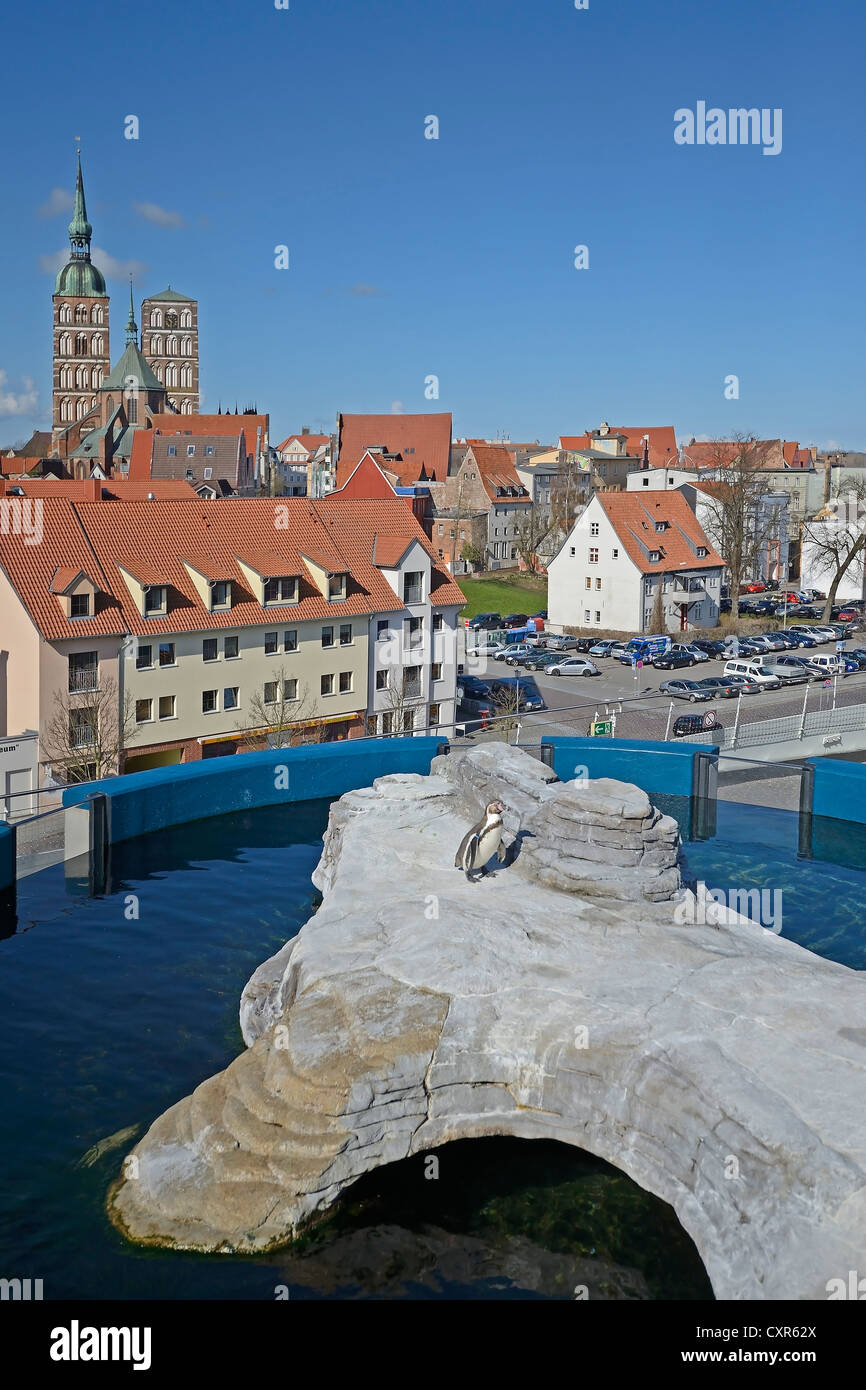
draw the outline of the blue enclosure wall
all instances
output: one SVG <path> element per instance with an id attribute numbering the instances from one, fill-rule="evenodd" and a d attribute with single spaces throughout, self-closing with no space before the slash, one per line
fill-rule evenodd
<path id="1" fill-rule="evenodd" d="M 542 747 L 550 746 L 553 750 L 551 767 L 562 781 L 571 780 L 578 775 L 577 768 L 585 768 L 589 778 L 608 777 L 635 784 L 650 795 L 663 793 L 691 797 L 697 789 L 696 761 L 708 757 L 717 762 L 718 749 L 715 745 L 677 744 L 658 741 L 579 737 L 551 737 L 542 739 Z"/>
<path id="2" fill-rule="evenodd" d="M 94 794 L 103 793 L 110 799 L 110 840 L 115 843 L 186 822 L 250 808 L 314 799 L 338 797 L 348 791 L 370 785 L 376 777 L 397 772 L 429 773 L 432 758 L 446 745 L 436 737 L 413 737 L 304 746 L 244 754 L 143 771 L 67 789 L 62 796 L 65 807 L 81 803 Z"/>
<path id="3" fill-rule="evenodd" d="M 813 758 L 807 760 L 806 766 L 812 769 L 814 779 L 811 806 L 802 808 L 817 817 L 826 817 L 866 824 L 866 764 L 831 759 Z"/>
<path id="4" fill-rule="evenodd" d="M 11 888 L 15 881 L 16 867 L 16 839 L 14 830 L 7 825 L 0 823 L 0 893 Z"/>

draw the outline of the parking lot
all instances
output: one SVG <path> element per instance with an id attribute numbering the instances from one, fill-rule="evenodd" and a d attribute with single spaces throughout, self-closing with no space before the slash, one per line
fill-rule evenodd
<path id="1" fill-rule="evenodd" d="M 670 722 L 680 714 L 714 714 L 716 723 L 727 728 L 735 723 L 739 704 L 739 725 L 801 712 L 805 698 L 809 712 L 866 703 L 866 670 L 833 679 L 793 685 L 734 698 L 717 698 L 705 703 L 693 703 L 658 692 L 659 682 L 669 679 L 697 680 L 723 674 L 725 660 L 710 660 L 679 670 L 658 670 L 651 666 L 633 670 L 614 658 L 592 657 L 601 674 L 589 677 L 576 675 L 555 677 L 542 671 L 530 672 L 548 708 L 544 712 L 522 716 L 521 742 L 527 742 L 543 735 L 588 733 L 591 720 L 616 715 L 616 735 L 624 737 L 663 739 Z M 524 674 L 523 668 L 489 658 L 475 658 L 467 669 L 479 677 Z M 866 647 L 866 634 L 857 631 L 846 643 L 847 648 Z M 835 641 L 828 641 L 811 650 L 815 653 L 835 653 Z M 798 649 L 793 654 L 809 657 L 808 650 Z"/>

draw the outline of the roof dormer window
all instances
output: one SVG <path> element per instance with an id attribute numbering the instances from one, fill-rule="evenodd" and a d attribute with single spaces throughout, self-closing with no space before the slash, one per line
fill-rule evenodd
<path id="1" fill-rule="evenodd" d="M 346 597 L 346 585 L 347 577 L 345 573 L 337 573 L 328 575 L 328 601 L 343 601 Z"/>
<path id="2" fill-rule="evenodd" d="M 293 603 L 298 602 L 298 578 L 291 576 L 269 578 L 264 582 L 263 601 L 264 605 L 271 605 Z"/>
<path id="3" fill-rule="evenodd" d="M 221 580 L 212 582 L 210 587 L 211 597 L 211 610 L 230 609 L 232 604 L 232 586 L 230 580 Z"/>
<path id="4" fill-rule="evenodd" d="M 167 585 L 150 585 L 145 587 L 144 598 L 144 617 L 164 616 L 167 612 Z"/>
<path id="5" fill-rule="evenodd" d="M 658 563 L 660 559 L 660 554 L 658 550 L 654 550 L 649 552 L 649 559 L 650 563 Z"/>
<path id="6" fill-rule="evenodd" d="M 72 594 L 70 598 L 70 619 L 90 618 L 91 614 L 91 595 L 86 592 Z"/>
<path id="7" fill-rule="evenodd" d="M 706 547 L 700 546 L 697 549 L 697 558 L 702 559 L 707 557 L 707 551 Z"/>

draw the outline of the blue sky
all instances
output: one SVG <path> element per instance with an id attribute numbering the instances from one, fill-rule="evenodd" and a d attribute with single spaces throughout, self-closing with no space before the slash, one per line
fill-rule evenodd
<path id="1" fill-rule="evenodd" d="M 152 4 L 132 17 L 99 0 L 86 6 L 87 27 L 77 25 L 67 4 L 48 2 L 7 11 L 2 21 L 6 214 L 0 224 L 3 275 L 0 339 L 0 445 L 49 424 L 52 279 L 42 266 L 66 245 L 67 210 L 50 215 L 52 190 L 73 187 L 76 137 L 80 135 L 93 244 L 109 253 L 113 361 L 122 350 L 127 268 L 136 270 L 136 299 L 170 284 L 200 301 L 202 408 L 253 402 L 270 412 L 274 440 L 303 425 L 331 429 L 337 411 L 452 410 L 459 435 L 551 440 L 599 423 L 674 424 L 680 438 L 748 432 L 850 448 L 866 448 L 864 393 L 864 14 L 856 0 L 835 0 L 833 7 L 788 1 L 594 0 L 581 12 L 568 0 L 293 0 L 284 12 L 267 0 L 225 0 L 209 5 Z M 783 109 L 783 151 L 766 157 L 759 146 L 677 146 L 673 112 L 711 106 Z M 140 140 L 122 137 L 127 114 L 140 117 Z M 290 246 L 290 269 L 274 269 L 274 247 Z M 573 268 L 577 244 L 589 246 L 589 269 Z M 727 375 L 739 376 L 739 400 L 724 399 Z M 424 139 L 426 116 L 439 117 L 439 140 Z M 439 400 L 425 399 L 425 378 L 439 376 Z"/>

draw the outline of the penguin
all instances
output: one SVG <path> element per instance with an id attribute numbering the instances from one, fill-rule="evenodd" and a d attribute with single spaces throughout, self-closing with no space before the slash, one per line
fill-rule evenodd
<path id="1" fill-rule="evenodd" d="M 503 821 L 502 823 L 503 804 L 498 801 L 493 801 L 486 806 L 484 819 L 470 829 L 460 844 L 455 859 L 455 867 L 465 870 L 467 882 L 476 882 L 473 873 L 483 872 L 486 865 L 495 852 L 500 863 L 504 862 L 506 855 L 506 848 L 502 839 Z"/>

